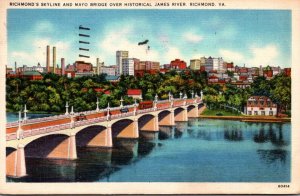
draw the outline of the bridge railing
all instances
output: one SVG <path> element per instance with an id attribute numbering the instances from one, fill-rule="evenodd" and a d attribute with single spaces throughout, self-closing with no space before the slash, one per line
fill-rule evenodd
<path id="1" fill-rule="evenodd" d="M 15 140 L 17 138 L 17 134 L 15 133 L 9 133 L 11 134 L 6 134 L 6 141 Z"/>
<path id="2" fill-rule="evenodd" d="M 23 125 L 27 124 L 31 124 L 35 123 L 44 122 L 50 121 L 63 119 L 67 117 L 67 115 L 63 114 L 59 115 L 58 115 L 46 117 L 30 119 L 25 120 L 25 122 L 23 119 L 22 123 Z M 10 122 L 6 123 L 6 127 L 8 128 L 17 126 L 18 125 L 18 121 L 13 121 L 15 122 Z"/>
<path id="3" fill-rule="evenodd" d="M 119 114 L 111 115 L 110 119 L 113 120 L 111 119 L 115 119 L 123 117 L 133 116 L 134 114 L 134 112 L 126 112 L 128 113 L 123 113 Z"/>
<path id="4" fill-rule="evenodd" d="M 138 109 L 137 114 L 141 114 L 149 112 L 155 111 L 155 108 L 146 108 L 148 109 L 139 110 Z"/>
<path id="5" fill-rule="evenodd" d="M 7 128 L 18 126 L 18 121 L 13 121 L 15 122 L 7 122 L 6 125 Z"/>
<path id="6" fill-rule="evenodd" d="M 168 98 L 167 100 L 158 100 L 157 103 L 164 103 L 169 102 Z"/>
<path id="7" fill-rule="evenodd" d="M 86 120 L 80 121 L 75 121 L 73 125 L 70 123 L 61 124 L 52 126 L 39 128 L 30 130 L 23 131 L 22 136 L 23 137 L 27 137 L 35 135 L 48 133 L 66 129 L 71 128 L 71 126 L 77 127 L 106 121 L 108 117 L 104 116 L 102 117 L 94 118 Z M 135 112 L 126 112 L 128 113 L 123 113 L 110 116 L 110 120 L 124 117 L 133 116 Z M 17 138 L 17 133 L 9 133 L 11 134 L 6 134 L 6 141 L 18 139 Z M 135 111 L 139 114 L 155 111 L 155 108 L 149 108 L 147 109 Z M 200 103 L 202 100 L 199 98 L 195 99 L 197 100 L 193 99 L 187 100 L 186 104 L 195 103 L 193 102 Z M 63 117 L 65 118 L 70 115 L 58 115 L 60 116 L 53 117 L 50 119 L 59 119 Z M 166 109 L 171 107 L 168 105 L 167 105 L 157 108 L 157 110 L 161 110 Z M 176 107 L 181 106 L 183 105 L 182 101 L 181 103 L 174 105 Z M 32 119 L 38 121 L 45 118 L 40 118 L 40 119 Z M 103 109 L 104 112 L 107 109 Z M 49 120 L 48 116 L 46 119 Z"/>

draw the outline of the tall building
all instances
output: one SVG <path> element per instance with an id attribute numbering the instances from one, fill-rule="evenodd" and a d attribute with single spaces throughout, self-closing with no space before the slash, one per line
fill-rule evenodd
<path id="1" fill-rule="evenodd" d="M 200 59 L 191 59 L 190 62 L 190 69 L 193 70 L 200 70 L 201 63 Z"/>
<path id="2" fill-rule="evenodd" d="M 225 72 L 224 63 L 223 59 L 221 58 L 223 57 L 215 58 L 214 58 L 210 56 L 211 57 L 205 58 L 204 56 L 205 62 L 205 70 L 208 72 L 214 70 L 221 72 Z M 203 61 L 202 57 L 201 60 Z"/>
<path id="3" fill-rule="evenodd" d="M 65 75 L 65 59 L 63 58 L 61 58 L 61 75 Z"/>
<path id="4" fill-rule="evenodd" d="M 56 73 L 56 65 L 57 67 L 56 62 L 56 47 L 53 47 L 53 73 Z"/>
<path id="5" fill-rule="evenodd" d="M 50 47 L 51 46 L 47 45 L 46 50 L 46 70 L 48 73 L 51 72 L 50 67 Z"/>
<path id="6" fill-rule="evenodd" d="M 93 67 L 94 73 L 95 74 L 99 75 L 104 72 L 102 70 L 104 66 L 104 62 L 100 62 L 99 58 L 98 57 L 96 60 L 96 66 Z"/>
<path id="7" fill-rule="evenodd" d="M 118 68 L 117 73 L 117 75 L 119 75 L 123 74 L 122 60 L 129 57 L 129 52 L 127 51 L 117 51 L 116 54 L 116 64 Z"/>
<path id="8" fill-rule="evenodd" d="M 208 72 L 213 70 L 213 59 L 211 56 L 207 58 L 205 58 L 205 71 L 207 71 Z"/>
<path id="9" fill-rule="evenodd" d="M 134 59 L 132 58 L 125 58 L 123 59 L 122 60 L 122 74 L 125 75 L 134 75 Z"/>

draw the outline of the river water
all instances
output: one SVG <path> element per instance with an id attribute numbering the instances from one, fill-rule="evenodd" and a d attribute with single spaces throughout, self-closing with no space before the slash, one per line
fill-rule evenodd
<path id="1" fill-rule="evenodd" d="M 176 123 L 176 127 L 160 127 L 159 133 L 140 132 L 139 140 L 119 139 L 114 140 L 114 148 L 110 149 L 100 148 L 77 148 L 78 159 L 73 161 L 26 158 L 27 176 L 22 178 L 16 179 L 7 178 L 7 181 L 28 182 L 289 182 L 291 177 L 290 173 L 291 161 L 290 145 L 291 139 L 291 123 L 249 123 L 229 120 L 201 119 L 194 118 L 186 122 Z"/>

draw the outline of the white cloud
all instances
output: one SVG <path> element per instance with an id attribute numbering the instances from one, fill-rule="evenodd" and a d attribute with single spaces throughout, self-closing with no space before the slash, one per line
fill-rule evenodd
<path id="1" fill-rule="evenodd" d="M 35 25 L 34 30 L 35 31 L 40 33 L 47 32 L 53 32 L 54 30 L 54 25 L 49 21 L 43 20 L 45 21 L 40 21 Z"/>
<path id="2" fill-rule="evenodd" d="M 186 41 L 192 43 L 198 43 L 203 40 L 203 37 L 202 36 L 192 32 L 188 32 L 184 34 L 183 37 L 185 40 Z"/>
<path id="3" fill-rule="evenodd" d="M 249 47 L 249 56 L 244 54 L 245 53 L 230 50 L 226 49 L 220 49 L 219 51 L 219 55 L 223 57 L 224 60 L 228 62 L 232 61 L 237 65 L 241 65 L 245 64 L 247 66 L 257 66 L 264 65 L 262 66 L 271 65 L 278 65 L 279 62 L 278 59 L 280 53 L 278 47 L 274 44 L 269 44 L 262 47 L 259 47 L 255 46 Z"/>
<path id="4" fill-rule="evenodd" d="M 115 54 L 117 50 L 124 50 L 129 51 L 129 57 L 139 58 L 141 60 L 149 60 L 158 61 L 160 56 L 158 52 L 150 47 L 149 51 L 148 49 L 148 45 L 139 45 L 135 42 L 129 40 L 130 36 L 134 33 L 134 28 L 132 27 L 124 27 L 126 28 L 121 28 L 121 30 L 119 31 L 115 31 L 115 29 L 110 31 L 105 34 L 106 35 L 103 39 L 99 44 L 100 52 L 100 57 L 104 59 L 105 62 L 109 62 L 108 59 L 111 59 Z"/>
<path id="5" fill-rule="evenodd" d="M 274 65 L 279 62 L 277 60 L 279 54 L 279 50 L 277 46 L 274 44 L 270 44 L 263 47 L 256 47 L 254 46 L 250 48 L 252 55 L 248 62 L 252 65 L 255 66 L 264 65 L 262 66 L 270 65 Z"/>
<path id="6" fill-rule="evenodd" d="M 37 63 L 39 63 L 43 66 L 45 66 L 46 60 L 46 46 L 50 44 L 50 58 L 52 59 L 53 52 L 52 51 L 52 47 L 56 46 L 57 56 L 56 62 L 60 65 L 59 60 L 60 58 L 68 56 L 67 54 L 70 53 L 70 43 L 68 42 L 61 42 L 63 41 L 54 42 L 47 38 L 43 39 L 37 39 L 33 40 L 32 45 L 33 46 L 30 51 L 16 51 L 12 52 L 10 56 L 12 61 L 16 61 L 21 64 L 18 65 L 21 66 L 24 64 L 30 66 L 37 65 Z"/>
<path id="7" fill-rule="evenodd" d="M 238 52 L 226 49 L 220 49 L 219 52 L 220 56 L 224 58 L 222 59 L 226 59 L 224 60 L 229 62 L 232 61 L 236 63 L 239 63 L 244 60 L 244 58 L 243 54 L 242 54 Z"/>
<path id="8" fill-rule="evenodd" d="M 175 59 L 176 58 L 183 59 L 183 55 L 181 53 L 180 49 L 176 47 L 172 46 L 168 47 L 168 49 L 165 54 L 162 55 L 164 60 L 164 62 L 168 62 L 169 63 L 170 61 Z"/>

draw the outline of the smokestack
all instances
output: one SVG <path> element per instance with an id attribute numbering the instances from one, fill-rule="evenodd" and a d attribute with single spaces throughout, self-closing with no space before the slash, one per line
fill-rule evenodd
<path id="1" fill-rule="evenodd" d="M 50 67 L 50 47 L 51 46 L 47 45 L 46 52 L 46 70 L 48 73 L 51 72 Z"/>
<path id="2" fill-rule="evenodd" d="M 57 67 L 56 62 L 56 47 L 53 47 L 53 73 L 57 74 L 56 73 L 56 65 Z"/>
<path id="3" fill-rule="evenodd" d="M 99 65 L 99 58 L 97 58 L 96 61 L 96 74 L 99 75 L 100 74 Z"/>
<path id="4" fill-rule="evenodd" d="M 17 62 L 15 60 L 15 72 L 17 75 Z"/>
<path id="5" fill-rule="evenodd" d="M 65 75 L 65 59 L 63 58 L 61 58 L 61 75 Z"/>

